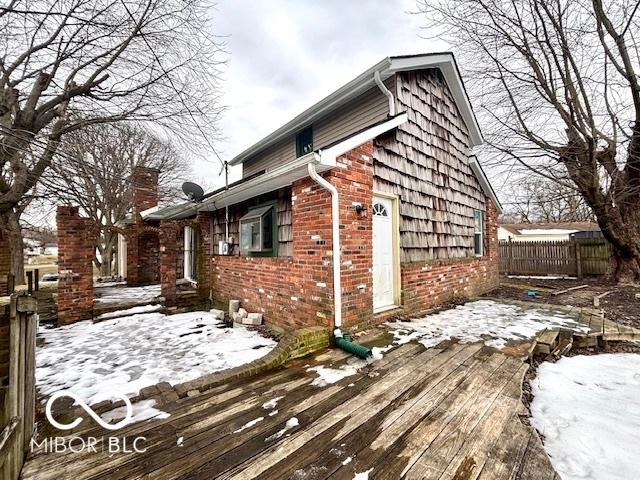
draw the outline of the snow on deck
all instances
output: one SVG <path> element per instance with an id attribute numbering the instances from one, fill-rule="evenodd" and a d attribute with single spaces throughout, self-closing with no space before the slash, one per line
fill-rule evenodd
<path id="1" fill-rule="evenodd" d="M 120 284 L 114 283 L 113 286 L 98 286 L 102 284 L 96 284 L 94 290 L 94 303 L 98 304 L 121 303 L 142 303 L 144 302 L 151 303 L 157 300 L 161 295 L 161 286 L 158 284 L 145 286 L 135 287 L 117 286 Z"/>
<path id="2" fill-rule="evenodd" d="M 638 446 L 640 427 L 640 354 L 601 354 L 593 356 L 579 356 L 561 359 L 556 363 L 544 363 L 539 366 L 537 378 L 532 382 L 533 401 L 531 405 L 532 424 L 544 437 L 544 445 L 553 465 L 563 480 L 584 479 L 626 480 L 638 477 L 640 470 L 640 450 Z"/>
<path id="3" fill-rule="evenodd" d="M 227 328 L 207 312 L 190 312 L 169 316 L 159 313 L 143 313 L 97 323 L 86 321 L 53 329 L 41 329 L 39 335 L 45 341 L 36 351 L 36 383 L 40 394 L 48 396 L 59 390 L 68 389 L 91 405 L 112 398 L 116 394 L 134 396 L 144 387 L 166 381 L 175 384 L 195 379 L 203 375 L 248 363 L 265 355 L 276 346 L 275 341 L 243 327 Z"/>
<path id="4" fill-rule="evenodd" d="M 520 341 L 534 338 L 536 334 L 546 329 L 566 328 L 585 333 L 589 331 L 588 326 L 579 323 L 577 315 L 535 308 L 525 308 L 516 305 L 499 303 L 491 300 L 481 300 L 463 304 L 451 309 L 406 322 L 387 323 L 394 335 L 396 344 L 402 344 L 416 339 L 428 348 L 436 345 L 443 341 L 455 338 L 464 343 L 484 341 L 485 345 L 501 349 L 505 347 L 509 341 Z"/>

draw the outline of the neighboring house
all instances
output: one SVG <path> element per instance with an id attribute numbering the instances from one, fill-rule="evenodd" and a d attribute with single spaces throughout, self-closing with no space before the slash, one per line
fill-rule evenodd
<path id="1" fill-rule="evenodd" d="M 58 254 L 58 248 L 57 244 L 53 243 L 46 243 L 42 246 L 41 250 L 43 255 L 48 256 L 57 256 Z"/>
<path id="2" fill-rule="evenodd" d="M 138 169 L 133 176 L 134 210 L 130 223 L 122 230 L 119 244 L 121 273 L 130 285 L 160 281 L 166 304 L 179 304 L 181 291 L 190 288 L 224 306 L 230 299 L 239 299 L 248 311 L 263 312 L 266 323 L 283 328 L 366 324 L 396 314 L 413 314 L 456 298 L 468 297 L 493 288 L 498 282 L 497 216 L 502 209 L 471 149 L 483 140 L 452 53 L 388 57 L 230 160 L 230 165 L 243 165 L 242 179 L 195 202 L 157 209 L 157 171 Z M 77 212 L 60 206 L 58 231 L 79 229 Z M 72 258 L 68 264 L 62 254 L 59 268 L 73 270 Z"/>
<path id="3" fill-rule="evenodd" d="M 559 241 L 568 240 L 574 237 L 580 238 L 601 237 L 602 235 L 599 227 L 596 223 L 588 222 L 561 222 L 557 223 L 533 223 L 511 224 L 500 224 L 498 230 L 498 239 L 501 241 Z"/>

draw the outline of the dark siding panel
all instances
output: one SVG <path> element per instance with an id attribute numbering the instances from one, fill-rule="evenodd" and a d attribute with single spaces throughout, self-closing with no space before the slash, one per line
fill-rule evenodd
<path id="1" fill-rule="evenodd" d="M 314 150 L 331 144 L 340 139 L 346 137 L 386 118 L 388 114 L 388 101 L 377 86 L 368 90 L 344 106 L 313 123 L 313 132 Z M 287 138 L 270 147 L 259 155 L 246 161 L 243 166 L 243 178 L 263 170 L 267 170 L 286 162 L 295 159 L 295 133 Z M 385 82 L 391 90 L 394 86 L 393 76 Z"/>

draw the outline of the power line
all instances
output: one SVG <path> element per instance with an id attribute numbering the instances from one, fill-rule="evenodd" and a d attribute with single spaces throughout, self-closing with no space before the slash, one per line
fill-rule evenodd
<path id="1" fill-rule="evenodd" d="M 168 80 L 171 86 L 177 94 L 178 98 L 187 111 L 197 129 L 198 129 L 216 157 L 222 164 L 223 168 L 227 168 L 227 164 L 219 156 L 215 148 L 209 140 L 206 134 L 197 121 L 191 110 L 182 97 L 180 92 L 175 85 L 172 78 L 163 66 L 159 58 L 151 45 L 148 41 L 140 25 L 139 31 L 141 37 L 147 46 L 163 72 Z M 120 0 L 120 2 L 133 22 L 137 24 L 136 20 L 127 6 L 124 0 Z"/>

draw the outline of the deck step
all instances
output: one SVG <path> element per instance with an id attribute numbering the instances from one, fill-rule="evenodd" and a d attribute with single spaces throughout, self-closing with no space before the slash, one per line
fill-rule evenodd
<path id="1" fill-rule="evenodd" d="M 558 343 L 559 331 L 557 330 L 546 330 L 537 336 L 535 352 L 540 353 L 549 354 L 557 347 Z"/>

